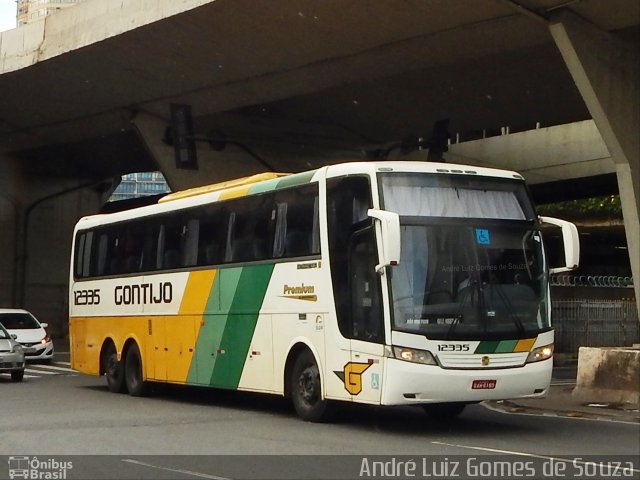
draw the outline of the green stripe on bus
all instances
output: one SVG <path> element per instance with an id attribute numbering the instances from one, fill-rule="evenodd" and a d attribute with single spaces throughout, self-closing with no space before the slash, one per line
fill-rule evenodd
<path id="1" fill-rule="evenodd" d="M 481 341 L 477 348 L 476 349 L 475 354 L 485 354 L 494 353 L 497 347 L 500 342 L 498 341 Z"/>
<path id="2" fill-rule="evenodd" d="M 516 340 L 503 340 L 505 341 L 500 341 L 494 353 L 512 353 L 518 341 Z"/>
<path id="3" fill-rule="evenodd" d="M 309 183 L 316 172 L 316 169 L 311 171 L 305 172 L 281 178 L 278 181 L 277 189 L 300 185 L 304 184 Z"/>
<path id="4" fill-rule="evenodd" d="M 227 314 L 231 307 L 243 268 L 226 268 L 218 270 L 203 315 L 204 324 L 200 328 L 194 353 L 187 378 L 187 382 L 208 385 L 211 380 L 216 359 L 219 355 L 220 346 L 228 318 Z"/>
<path id="5" fill-rule="evenodd" d="M 217 356 L 210 382 L 212 386 L 237 389 L 244 365 L 257 322 L 258 317 L 273 270 L 275 264 L 266 264 L 249 267 L 243 267 L 232 304 L 227 316 L 226 324 L 219 347 L 222 353 Z"/>
<path id="6" fill-rule="evenodd" d="M 276 178 L 276 179 L 269 180 L 261 182 L 251 185 L 249 189 L 248 194 L 256 194 L 275 190 L 278 186 L 280 179 Z"/>

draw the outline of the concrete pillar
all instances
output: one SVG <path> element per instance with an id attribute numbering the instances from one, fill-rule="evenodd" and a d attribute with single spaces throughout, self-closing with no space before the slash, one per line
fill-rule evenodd
<path id="1" fill-rule="evenodd" d="M 550 31 L 615 163 L 620 192 L 637 307 L 640 313 L 640 135 L 640 53 L 637 44 L 630 44 L 597 27 L 566 9 L 557 13 L 550 22 Z"/>
<path id="2" fill-rule="evenodd" d="M 68 282 L 70 255 L 73 228 L 79 217 L 97 212 L 104 202 L 104 190 L 95 186 L 97 182 L 84 179 L 48 178 L 25 174 L 22 168 L 24 162 L 2 156 L 0 163 L 0 244 L 2 250 L 0 257 L 0 305 L 8 307 L 25 308 L 31 311 L 42 321 L 49 323 L 49 334 L 62 337 L 67 334 L 68 314 Z"/>

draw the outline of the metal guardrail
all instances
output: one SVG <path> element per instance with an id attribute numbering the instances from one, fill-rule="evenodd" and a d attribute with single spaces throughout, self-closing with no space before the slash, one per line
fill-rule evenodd
<path id="1" fill-rule="evenodd" d="M 561 275 L 555 275 L 550 277 L 550 285 L 554 287 L 594 287 L 617 288 L 633 288 L 634 283 L 632 277 L 614 276 L 583 276 Z"/>

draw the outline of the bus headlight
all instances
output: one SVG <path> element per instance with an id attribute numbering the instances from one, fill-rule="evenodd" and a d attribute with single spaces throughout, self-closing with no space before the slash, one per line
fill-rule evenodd
<path id="1" fill-rule="evenodd" d="M 432 354 L 428 351 L 409 348 L 401 347 L 393 346 L 394 358 L 414 363 L 430 365 L 438 365 L 434 358 Z"/>
<path id="2" fill-rule="evenodd" d="M 554 348 L 553 344 L 544 346 L 538 347 L 532 350 L 529 354 L 527 358 L 526 363 L 531 363 L 540 361 L 548 359 L 552 357 L 553 355 Z"/>

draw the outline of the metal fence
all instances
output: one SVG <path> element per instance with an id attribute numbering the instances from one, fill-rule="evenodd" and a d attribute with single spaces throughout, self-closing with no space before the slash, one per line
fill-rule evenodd
<path id="1" fill-rule="evenodd" d="M 550 285 L 553 287 L 592 287 L 615 288 L 633 288 L 633 278 L 625 276 L 596 276 L 592 275 L 586 276 L 558 275 L 550 276 Z"/>
<path id="2" fill-rule="evenodd" d="M 557 300 L 553 302 L 552 311 L 552 319 L 555 330 L 555 348 L 557 352 L 566 353 L 577 353 L 580 346 L 630 346 L 635 343 L 640 343 L 640 326 L 635 301 L 631 300 L 601 300 L 590 298 L 586 299 L 575 299 Z"/>

